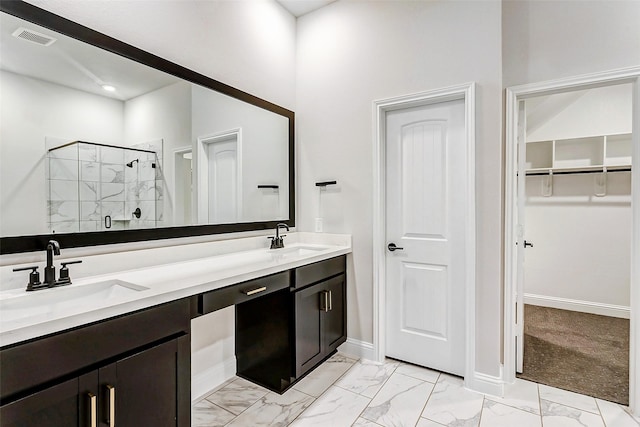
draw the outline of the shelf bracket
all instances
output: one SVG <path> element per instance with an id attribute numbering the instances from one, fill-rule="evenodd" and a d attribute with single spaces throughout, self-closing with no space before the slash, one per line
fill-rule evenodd
<path id="1" fill-rule="evenodd" d="M 603 166 L 602 173 L 596 174 L 594 176 L 594 195 L 597 197 L 602 197 L 606 196 L 607 192 L 607 167 Z"/>
<path id="2" fill-rule="evenodd" d="M 547 197 L 549 197 L 553 195 L 553 171 L 549 169 L 548 175 L 543 179 L 541 184 L 542 188 L 541 190 L 542 194 L 542 196 Z"/>

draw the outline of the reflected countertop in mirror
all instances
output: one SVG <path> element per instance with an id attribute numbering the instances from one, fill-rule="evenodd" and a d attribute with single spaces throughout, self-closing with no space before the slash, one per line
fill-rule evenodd
<path id="1" fill-rule="evenodd" d="M 0 100 L 0 232 L 1 238 L 60 233 L 105 232 L 141 229 L 157 229 L 202 225 L 227 225 L 224 231 L 244 231 L 247 226 L 234 230 L 233 224 L 259 224 L 254 229 L 268 228 L 272 221 L 293 221 L 292 112 L 243 100 L 89 44 L 61 33 L 79 32 L 77 23 L 60 32 L 3 12 L 0 16 L 0 82 L 2 89 Z M 19 7 L 49 14 L 29 5 Z M 178 70 L 182 67 L 168 63 Z"/>

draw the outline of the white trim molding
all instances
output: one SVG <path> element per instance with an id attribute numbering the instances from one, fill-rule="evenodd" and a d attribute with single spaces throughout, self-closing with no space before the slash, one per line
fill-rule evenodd
<path id="1" fill-rule="evenodd" d="M 498 397 L 504 397 L 504 385 L 502 367 L 500 367 L 500 372 L 498 376 L 493 376 L 475 371 L 472 378 L 468 380 L 465 377 L 465 387 L 473 391 Z"/>
<path id="2" fill-rule="evenodd" d="M 630 307 L 626 306 L 615 305 L 581 300 L 577 300 L 541 295 L 524 293 L 524 304 L 567 310 L 606 316 L 629 319 L 630 317 Z"/>
<path id="3" fill-rule="evenodd" d="M 533 97 L 578 90 L 630 83 L 633 85 L 632 159 L 636 166 L 640 158 L 640 66 L 633 67 L 511 87 L 506 89 L 506 118 L 505 193 L 504 288 L 504 381 L 510 383 L 515 382 L 516 372 L 516 351 L 515 340 L 518 328 L 515 317 L 515 304 L 517 297 L 517 275 L 518 269 L 515 243 L 517 239 L 517 175 L 518 169 L 517 156 L 518 102 Z M 640 411 L 640 353 L 637 349 L 640 337 L 640 170 L 634 166 L 632 170 L 632 231 L 631 254 L 630 353 L 630 408 L 636 416 Z"/>
<path id="4" fill-rule="evenodd" d="M 373 348 L 373 344 L 368 342 L 358 340 L 351 338 L 347 338 L 347 341 L 338 347 L 338 351 L 354 358 L 361 359 L 376 361 L 375 353 Z"/>
<path id="5" fill-rule="evenodd" d="M 373 105 L 374 140 L 373 191 L 374 204 L 373 209 L 373 292 L 374 304 L 373 308 L 374 324 L 373 346 L 372 350 L 375 361 L 382 362 L 385 357 L 385 275 L 386 271 L 385 256 L 385 207 L 386 203 L 385 184 L 386 180 L 385 173 L 386 152 L 385 145 L 385 115 L 389 111 L 462 99 L 465 104 L 465 132 L 467 159 L 466 205 L 465 226 L 466 275 L 465 292 L 465 386 L 471 389 L 482 388 L 483 375 L 475 372 L 476 331 L 475 326 L 475 276 L 476 272 L 475 171 L 475 82 L 424 92 L 375 101 Z M 494 394 L 501 395 L 501 391 L 493 387 L 486 387 Z M 490 383 L 503 382 L 492 377 Z"/>
<path id="6" fill-rule="evenodd" d="M 173 193 L 167 195 L 172 206 L 173 220 L 178 221 L 177 223 L 185 224 L 190 224 L 193 218 L 189 218 L 189 222 L 185 222 L 185 217 L 180 218 L 177 214 L 180 211 L 184 216 L 184 209 L 180 210 L 178 206 L 178 200 L 181 189 L 178 188 L 178 171 L 181 171 L 181 167 L 178 161 L 179 157 L 187 153 L 192 153 L 192 169 L 193 167 L 193 146 L 181 146 L 172 150 L 172 176 L 168 178 L 171 182 L 170 187 L 172 189 Z M 194 212 L 194 204 L 195 200 L 192 199 L 190 209 Z M 164 179 L 167 179 L 166 174 Z"/>
<path id="7" fill-rule="evenodd" d="M 227 359 L 209 368 L 204 371 L 192 376 L 191 387 L 191 398 L 192 402 L 198 401 L 212 392 L 219 386 L 235 376 L 236 372 L 236 360 L 235 356 Z"/>

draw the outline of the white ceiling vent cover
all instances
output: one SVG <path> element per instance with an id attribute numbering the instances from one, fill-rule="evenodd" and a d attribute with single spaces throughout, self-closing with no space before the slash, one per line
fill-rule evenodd
<path id="1" fill-rule="evenodd" d="M 22 27 L 21 27 L 12 33 L 14 37 L 25 40 L 44 46 L 49 46 L 54 43 L 57 39 L 51 37 L 47 35 Z"/>

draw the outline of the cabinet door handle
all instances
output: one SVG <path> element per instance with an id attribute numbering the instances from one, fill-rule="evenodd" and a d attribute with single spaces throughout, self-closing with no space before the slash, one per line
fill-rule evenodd
<path id="1" fill-rule="evenodd" d="M 330 311 L 330 291 L 323 291 L 321 292 L 320 303 L 320 310 L 326 312 Z"/>
<path id="2" fill-rule="evenodd" d="M 242 291 L 248 296 L 250 296 L 264 291 L 267 290 L 267 287 L 265 286 L 262 287 L 246 291 Z"/>
<path id="3" fill-rule="evenodd" d="M 330 289 L 328 292 L 328 310 L 326 311 L 331 311 L 332 309 L 332 293 Z"/>
<path id="4" fill-rule="evenodd" d="M 87 395 L 89 398 L 90 413 L 89 414 L 89 423 L 90 427 L 97 427 L 97 397 L 93 394 L 89 392 Z"/>
<path id="5" fill-rule="evenodd" d="M 109 399 L 108 406 L 108 417 L 107 422 L 110 427 L 115 427 L 115 387 L 111 385 L 106 385 L 107 390 L 109 395 L 108 398 Z"/>

